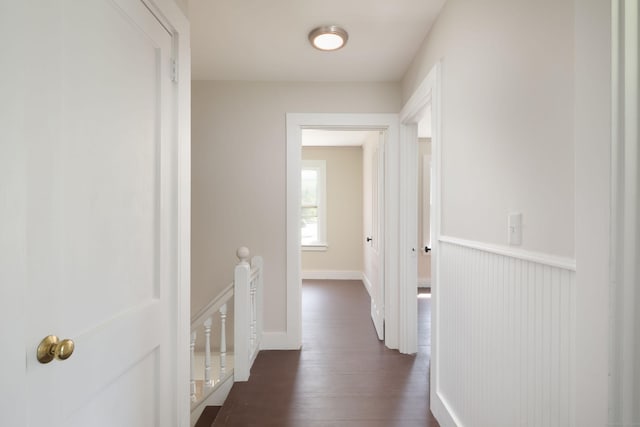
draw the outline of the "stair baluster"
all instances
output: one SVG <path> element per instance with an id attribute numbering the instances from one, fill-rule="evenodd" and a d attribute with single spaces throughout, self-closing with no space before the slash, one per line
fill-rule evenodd
<path id="1" fill-rule="evenodd" d="M 213 382 L 211 378 L 211 341 L 210 343 L 211 334 L 212 318 L 210 317 L 205 320 L 204 324 L 205 340 L 205 361 L 204 384 L 204 388 L 207 389 L 213 387 Z"/>
<path id="2" fill-rule="evenodd" d="M 250 347 L 252 352 L 255 349 L 257 336 L 256 331 L 256 287 L 257 279 L 255 279 L 250 281 L 250 302 L 251 306 L 250 311 L 250 332 L 251 336 L 250 341 Z"/>
<path id="3" fill-rule="evenodd" d="M 226 373 L 226 327 L 227 307 L 226 303 L 221 306 L 220 311 L 221 327 L 221 331 L 220 354 L 220 377 L 222 378 Z"/>
<path id="4" fill-rule="evenodd" d="M 196 331 L 192 331 L 191 335 L 190 352 L 191 361 L 190 378 L 190 398 L 193 403 L 197 400 L 196 391 L 196 382 L 194 373 L 195 357 L 195 346 L 197 334 Z"/>

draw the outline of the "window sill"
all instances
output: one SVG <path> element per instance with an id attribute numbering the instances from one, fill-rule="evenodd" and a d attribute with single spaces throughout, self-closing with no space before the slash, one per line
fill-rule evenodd
<path id="1" fill-rule="evenodd" d="M 327 251 L 328 247 L 328 244 L 324 243 L 319 243 L 315 244 L 302 244 L 301 246 L 301 250 L 306 252 L 307 251 L 311 252 L 312 251 Z"/>

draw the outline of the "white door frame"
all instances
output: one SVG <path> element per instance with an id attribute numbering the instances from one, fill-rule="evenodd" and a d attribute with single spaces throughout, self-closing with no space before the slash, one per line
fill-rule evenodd
<path id="1" fill-rule="evenodd" d="M 609 354 L 609 424 L 614 425 L 630 425 L 639 422 L 637 404 L 640 394 L 637 371 L 640 367 L 638 350 L 640 346 L 637 321 L 640 314 L 640 302 L 638 285 L 640 277 L 638 266 L 640 259 L 640 233 L 638 221 L 640 214 L 640 198 L 638 181 L 640 177 L 639 160 L 640 156 L 638 118 L 640 111 L 638 99 L 638 80 L 640 59 L 638 53 L 638 3 L 634 0 L 613 0 L 612 39 L 612 99 L 612 200 L 610 257 L 612 270 L 610 292 L 611 305 L 609 331 L 611 335 Z"/>
<path id="2" fill-rule="evenodd" d="M 400 285 L 399 300 L 399 327 L 400 333 L 399 348 L 402 353 L 417 353 L 417 302 L 416 298 L 418 242 L 418 192 L 417 188 L 418 174 L 418 139 L 417 128 L 428 106 L 431 105 L 432 117 L 432 162 L 431 185 L 432 208 L 430 213 L 432 248 L 432 309 L 431 336 L 432 350 L 431 354 L 432 376 L 431 388 L 435 391 L 437 366 L 438 320 L 437 311 L 438 303 L 440 215 L 441 150 L 440 63 L 436 63 L 429 73 L 404 106 L 400 114 L 400 175 L 399 179 L 400 187 L 399 281 Z"/>
<path id="3" fill-rule="evenodd" d="M 178 261 L 174 307 L 170 309 L 176 316 L 175 320 L 169 320 L 169 325 L 175 324 L 177 346 L 175 379 L 173 379 L 178 396 L 176 425 L 183 427 L 190 426 L 191 405 L 190 398 L 190 367 L 191 303 L 190 299 L 191 275 L 191 116 L 191 66 L 189 21 L 173 0 L 142 0 L 157 18 L 173 36 L 175 65 L 173 77 L 177 86 L 177 95 L 174 103 L 175 137 L 178 141 L 178 166 L 176 187 L 178 204 L 175 208 L 178 225 L 176 248 Z"/>
<path id="4" fill-rule="evenodd" d="M 321 129 L 332 129 L 385 130 L 387 134 L 385 152 L 386 158 L 385 167 L 385 214 L 383 219 L 385 226 L 385 259 L 384 263 L 385 289 L 385 344 L 390 348 L 398 348 L 397 250 L 398 200 L 398 114 L 342 114 L 288 113 L 286 117 L 287 141 L 287 170 L 286 181 L 287 193 L 286 222 L 287 238 L 287 308 L 286 333 L 280 338 L 266 336 L 268 348 L 299 349 L 302 343 L 300 226 L 300 173 L 302 130 L 306 128 Z"/>

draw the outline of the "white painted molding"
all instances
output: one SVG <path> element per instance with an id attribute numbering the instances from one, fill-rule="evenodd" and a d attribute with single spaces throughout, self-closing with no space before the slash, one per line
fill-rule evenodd
<path id="1" fill-rule="evenodd" d="M 372 291 L 373 291 L 371 282 L 364 272 L 362 274 L 362 281 L 371 299 L 372 297 L 373 299 L 373 295 Z"/>
<path id="2" fill-rule="evenodd" d="M 640 314 L 640 300 L 638 296 L 640 277 L 640 221 L 640 187 L 640 148 L 638 144 L 640 137 L 640 129 L 637 119 L 640 115 L 640 104 L 638 96 L 640 78 L 639 31 L 640 10 L 637 0 L 616 0 L 611 2 L 613 7 L 612 32 L 613 45 L 612 54 L 612 95 L 611 188 L 610 280 L 609 289 L 610 306 L 609 325 L 609 424 L 614 425 L 636 425 L 640 420 L 637 403 L 640 398 L 640 381 L 637 374 L 640 369 L 640 336 L 638 332 L 638 318 Z"/>
<path id="3" fill-rule="evenodd" d="M 452 244 L 495 254 L 532 262 L 553 267 L 561 268 L 567 270 L 576 272 L 576 264 L 575 259 L 560 257 L 543 253 L 533 252 L 511 247 L 485 243 L 446 236 L 439 236 L 439 242 Z"/>
<path id="4" fill-rule="evenodd" d="M 432 101 L 433 91 L 437 81 L 437 75 L 439 67 L 439 63 L 437 63 L 420 85 L 414 92 L 402 109 L 400 113 L 400 119 L 402 123 L 416 123 L 420 122 L 428 106 Z"/>
<path id="5" fill-rule="evenodd" d="M 463 425 L 458 419 L 448 403 L 444 397 L 438 392 L 433 395 L 431 402 L 431 409 L 440 426 L 443 427 L 463 427 Z M 434 374 L 432 372 L 432 379 Z"/>
<path id="6" fill-rule="evenodd" d="M 143 2 L 167 30 L 172 34 L 174 50 L 173 58 L 176 63 L 177 73 L 174 112 L 175 116 L 174 133 L 178 140 L 177 149 L 178 153 L 176 190 L 178 195 L 177 218 L 178 226 L 177 237 L 177 265 L 175 298 L 172 298 L 176 315 L 176 341 L 177 349 L 175 378 L 172 379 L 177 394 L 175 419 L 167 422 L 169 424 L 184 427 L 190 426 L 191 406 L 189 392 L 190 362 L 189 345 L 190 341 L 191 301 L 190 293 L 191 289 L 191 121 L 191 67 L 190 26 L 188 20 L 173 0 L 144 0 Z"/>
<path id="7" fill-rule="evenodd" d="M 301 250 L 304 252 L 325 252 L 329 249 L 329 245 L 325 243 L 320 243 L 322 244 L 308 245 L 302 245 Z"/>
<path id="8" fill-rule="evenodd" d="M 260 350 L 299 350 L 301 347 L 301 345 L 297 343 L 295 337 L 289 337 L 286 332 L 263 332 L 262 337 L 260 344 Z"/>
<path id="9" fill-rule="evenodd" d="M 431 222 L 431 234 L 433 242 L 432 276 L 437 284 L 438 259 L 437 252 L 437 239 L 439 235 L 440 201 L 440 128 L 440 64 L 438 61 L 401 110 L 400 117 L 401 122 L 399 156 L 399 190 L 400 194 L 399 207 L 399 264 L 398 279 L 400 284 L 397 305 L 399 313 L 398 332 L 399 339 L 398 348 L 403 353 L 416 353 L 418 344 L 417 333 L 417 306 L 415 302 L 415 292 L 418 279 L 416 253 L 418 249 L 418 203 L 417 184 L 418 180 L 417 147 L 418 137 L 417 130 L 418 124 L 423 118 L 427 109 L 431 104 L 432 136 L 432 152 L 433 162 L 431 186 L 431 195 L 433 202 L 433 210 L 430 214 Z M 433 351 L 433 361 L 437 359 L 437 341 L 432 339 Z M 432 317 L 436 318 L 437 308 L 437 301 L 434 297 L 432 308 Z M 436 331 L 436 322 L 432 321 L 433 331 Z"/>
<path id="10" fill-rule="evenodd" d="M 318 271 L 302 271 L 302 279 L 317 280 L 363 280 L 363 273 L 359 271 L 327 271 L 322 270 Z"/>
<path id="11" fill-rule="evenodd" d="M 432 245 L 432 268 L 431 343 L 431 382 L 430 387 L 432 399 L 430 406 L 442 426 L 453 426 L 457 424 L 450 419 L 449 409 L 440 403 L 436 393 L 439 388 L 439 334 L 440 322 L 438 288 L 440 273 L 439 239 L 440 233 L 441 199 L 441 141 L 441 64 L 438 60 L 404 106 L 400 114 L 401 132 L 404 137 L 400 144 L 417 144 L 417 124 L 422 118 L 429 104 L 431 105 L 432 135 L 432 156 L 431 189 L 432 208 L 430 214 L 430 221 Z M 405 331 L 400 335 L 402 342 L 398 344 L 401 350 L 417 349 L 417 305 L 410 302 L 415 300 L 415 281 L 411 283 L 401 283 L 399 295 L 405 309 L 400 317 L 400 329 Z M 408 259 L 413 256 L 407 247 L 397 249 L 399 270 L 398 277 L 405 277 L 409 274 L 417 279 L 417 266 L 414 273 L 406 270 L 412 270 L 415 264 Z M 406 235 L 399 237 L 404 241 L 411 241 L 413 235 L 417 239 L 418 228 L 417 219 L 405 229 Z M 398 214 L 402 223 L 413 220 L 412 213 L 404 211 Z M 417 182 L 417 168 L 413 176 L 399 176 L 402 182 Z M 411 203 L 417 207 L 417 191 L 407 195 L 416 199 Z M 406 175 L 412 171 L 402 170 L 399 174 Z M 416 140 L 408 141 L 407 136 L 414 136 Z M 402 154 L 408 155 L 405 149 Z"/>

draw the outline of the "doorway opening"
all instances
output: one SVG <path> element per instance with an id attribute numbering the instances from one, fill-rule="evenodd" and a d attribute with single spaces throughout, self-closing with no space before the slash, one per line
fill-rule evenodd
<path id="1" fill-rule="evenodd" d="M 417 175 L 418 195 L 418 243 L 419 247 L 418 252 L 418 258 L 417 285 L 421 295 L 430 294 L 431 284 L 431 232 L 430 221 L 432 205 L 431 194 L 431 137 L 432 139 L 431 105 L 428 105 L 424 115 L 418 124 L 418 155 L 417 159 L 418 163 Z"/>
<path id="2" fill-rule="evenodd" d="M 306 249 L 313 248 L 312 252 L 330 252 L 332 247 L 331 235 L 327 234 L 326 242 L 322 242 L 321 224 L 316 226 L 318 219 L 315 211 L 317 207 L 310 198 L 306 215 L 311 218 L 302 218 L 302 191 L 303 135 L 312 137 L 314 133 L 325 132 L 335 132 L 334 136 L 346 132 L 360 132 L 372 138 L 384 136 L 384 149 L 380 155 L 387 165 L 388 156 L 393 156 L 397 147 L 398 123 L 396 114 L 287 114 L 287 331 L 286 336 L 287 348 L 299 348 L 302 342 L 301 289 L 301 281 L 303 277 L 302 260 L 302 246 L 303 219 L 307 227 L 306 233 L 316 240 L 315 245 L 305 245 Z M 376 314 L 379 321 L 374 320 L 379 337 L 384 337 L 384 320 L 389 319 L 385 288 L 389 281 L 387 276 L 398 266 L 392 262 L 393 258 L 382 255 L 382 248 L 387 249 L 387 233 L 385 225 L 389 223 L 389 204 L 393 202 L 393 197 L 380 199 L 379 234 L 375 240 L 380 242 L 379 285 L 383 290 L 376 294 L 378 301 L 372 305 L 372 316 Z M 364 258 L 364 248 L 373 241 L 373 232 L 365 229 L 362 219 L 359 227 L 359 243 L 363 249 L 362 254 Z M 390 174 L 397 173 L 397 168 L 384 168 L 380 177 L 385 179 L 380 191 L 388 195 L 388 189 L 394 182 L 388 178 Z M 337 274 L 345 277 L 325 277 L 339 279 L 355 274 L 359 280 L 363 279 L 363 267 L 358 270 L 346 270 Z M 385 336 L 385 344 L 391 348 L 397 338 L 392 335 L 391 342 Z M 361 147 L 363 155 L 370 150 Z M 308 277 L 311 271 L 307 270 L 304 277 Z M 318 274 L 332 273 L 330 270 Z M 361 206 L 365 201 L 361 197 Z M 372 240 L 366 241 L 369 236 Z"/>
<path id="3" fill-rule="evenodd" d="M 384 177 L 384 147 L 385 131 L 368 129 L 348 130 L 322 129 L 302 129 L 301 182 L 301 269 L 302 279 L 326 280 L 353 280 L 362 281 L 371 299 L 371 317 L 379 339 L 384 339 L 384 241 L 383 237 Z"/>

